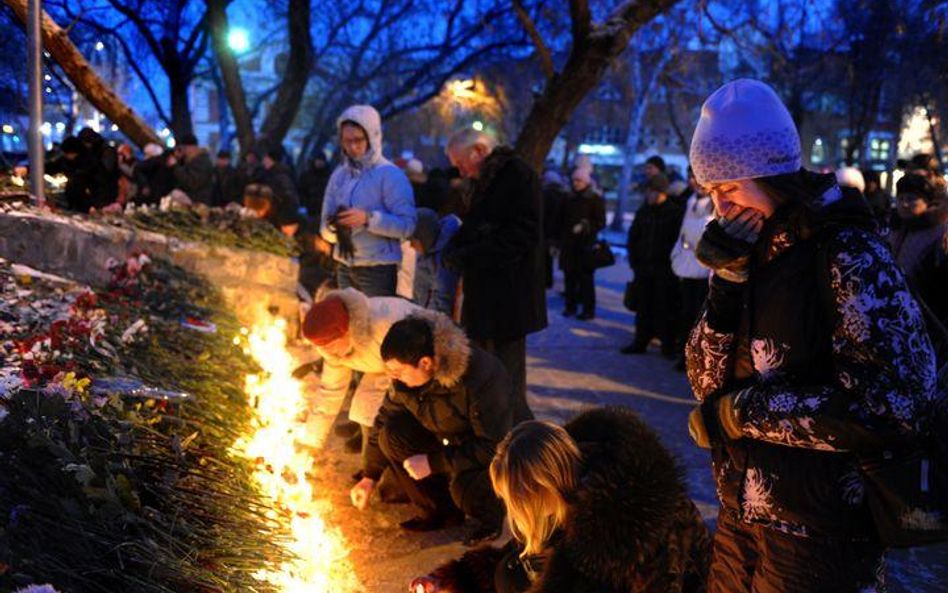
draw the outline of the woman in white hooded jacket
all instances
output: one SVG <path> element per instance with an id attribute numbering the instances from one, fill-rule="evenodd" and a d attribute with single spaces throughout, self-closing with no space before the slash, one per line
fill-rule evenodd
<path id="1" fill-rule="evenodd" d="M 346 109 L 337 121 L 343 161 L 332 174 L 328 182 L 321 215 L 321 236 L 334 246 L 333 256 L 337 263 L 337 280 L 340 288 L 354 287 L 368 296 L 395 296 L 398 267 L 402 259 L 401 242 L 412 235 L 416 222 L 416 211 L 412 187 L 405 173 L 382 155 L 382 133 L 380 116 L 372 106 L 356 105 Z"/>
<path id="2" fill-rule="evenodd" d="M 694 249 L 713 215 L 713 205 L 710 197 L 696 181 L 689 166 L 689 183 L 695 191 L 687 201 L 679 238 L 670 254 L 672 269 L 678 279 L 681 308 L 679 317 L 681 325 L 679 343 L 683 346 L 675 368 L 680 371 L 685 371 L 685 363 L 683 349 L 692 328 L 696 323 L 702 306 L 707 296 L 710 270 L 697 260 Z"/>

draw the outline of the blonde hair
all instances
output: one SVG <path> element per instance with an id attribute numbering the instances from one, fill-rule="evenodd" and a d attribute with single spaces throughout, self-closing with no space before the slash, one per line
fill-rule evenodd
<path id="1" fill-rule="evenodd" d="M 490 466 L 490 475 L 495 491 L 506 505 L 509 526 L 516 539 L 524 545 L 522 556 L 537 554 L 544 549 L 555 532 L 565 523 L 568 507 L 565 497 L 577 484 L 581 460 L 581 454 L 576 443 L 563 428 L 549 422 L 529 421 L 520 424 L 500 443 Z"/>

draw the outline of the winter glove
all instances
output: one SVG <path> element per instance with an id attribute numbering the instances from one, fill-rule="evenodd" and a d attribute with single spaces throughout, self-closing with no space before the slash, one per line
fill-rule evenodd
<path id="1" fill-rule="evenodd" d="M 729 438 L 733 440 L 739 439 L 743 436 L 733 404 L 733 395 L 728 394 L 720 398 L 706 400 L 689 414 L 688 426 L 690 435 L 697 445 L 702 448 L 709 449 L 717 436 L 722 432 Z"/>
<path id="2" fill-rule="evenodd" d="M 695 250 L 695 256 L 704 265 L 714 270 L 716 274 L 729 281 L 740 283 L 746 281 L 751 251 L 762 226 L 763 219 L 759 212 L 751 209 L 743 209 L 735 218 L 719 218 L 711 221 L 707 226 Z"/>
<path id="3" fill-rule="evenodd" d="M 338 218 L 341 213 L 347 209 L 340 207 L 336 214 L 330 216 L 327 221 L 327 225 L 331 231 L 335 233 L 337 238 L 337 247 L 339 256 L 348 261 L 353 259 L 355 250 L 352 238 L 352 229 L 338 223 Z"/>

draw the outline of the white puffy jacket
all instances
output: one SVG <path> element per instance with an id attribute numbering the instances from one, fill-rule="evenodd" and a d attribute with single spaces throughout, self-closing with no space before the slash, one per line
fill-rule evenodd
<path id="1" fill-rule="evenodd" d="M 700 198 L 695 194 L 688 199 L 679 237 L 670 255 L 673 272 L 677 277 L 687 279 L 707 279 L 710 273 L 709 269 L 703 266 L 695 257 L 694 250 L 706 226 L 713 216 L 713 206 L 710 197 Z"/>

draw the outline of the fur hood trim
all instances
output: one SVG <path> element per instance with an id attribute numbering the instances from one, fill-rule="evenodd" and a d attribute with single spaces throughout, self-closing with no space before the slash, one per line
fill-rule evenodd
<path id="1" fill-rule="evenodd" d="M 442 313 L 432 310 L 423 310 L 412 314 L 413 317 L 421 318 L 428 322 L 432 330 L 434 342 L 434 356 L 437 368 L 433 379 L 445 387 L 453 387 L 459 383 L 467 371 L 471 354 L 471 348 L 469 339 L 462 329 L 455 324 L 450 318 Z"/>
<path id="2" fill-rule="evenodd" d="M 366 344 L 372 340 L 372 324 L 368 297 L 354 288 L 327 291 L 320 296 L 319 301 L 329 298 L 339 298 L 346 308 L 349 315 L 349 331 L 354 344 Z"/>
<path id="3" fill-rule="evenodd" d="M 668 540 L 668 533 L 679 519 L 683 501 L 688 501 L 681 470 L 675 458 L 661 443 L 655 433 L 630 409 L 619 407 L 606 407 L 586 411 L 565 424 L 564 428 L 577 442 L 582 453 L 584 466 L 580 484 L 570 498 L 571 512 L 567 518 L 561 545 L 577 570 L 602 582 L 610 582 L 618 589 L 635 581 L 636 572 L 659 556 Z"/>

